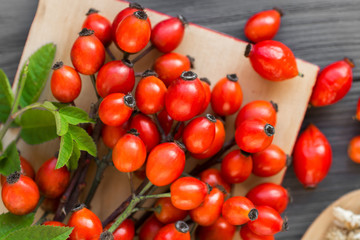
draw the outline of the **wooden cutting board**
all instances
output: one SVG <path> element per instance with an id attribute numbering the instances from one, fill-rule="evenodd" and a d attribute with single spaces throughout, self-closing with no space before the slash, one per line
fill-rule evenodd
<path id="1" fill-rule="evenodd" d="M 333 212 L 333 207 L 341 207 L 347 210 L 350 210 L 358 214 L 360 213 L 360 201 L 359 203 L 360 195 L 360 190 L 355 190 L 341 197 L 326 208 L 315 220 L 311 225 L 303 236 L 301 240 L 312 240 L 316 239 L 320 240 L 325 239 L 326 234 L 329 228 L 333 223 L 334 219 Z"/>
<path id="2" fill-rule="evenodd" d="M 290 155 L 306 111 L 311 93 L 319 68 L 317 66 L 301 60 L 297 60 L 299 71 L 304 74 L 303 78 L 298 77 L 284 82 L 272 82 L 262 79 L 252 68 L 248 59 L 244 57 L 244 51 L 247 43 L 235 38 L 191 23 L 187 28 L 183 42 L 175 51 L 184 54 L 188 54 L 195 57 L 195 72 L 201 77 L 208 77 L 213 84 L 228 73 L 236 73 L 239 77 L 239 81 L 242 87 L 244 98 L 243 105 L 250 101 L 259 99 L 275 101 L 279 106 L 278 119 L 274 143 L 280 146 L 288 154 Z M 74 41 L 77 37 L 85 18 L 85 14 L 90 7 L 98 9 L 100 13 L 112 20 L 119 11 L 128 6 L 126 2 L 111 0 L 61 0 L 40 0 L 21 59 L 19 67 L 23 65 L 26 59 L 37 49 L 47 42 L 54 42 L 57 46 L 56 61 L 61 60 L 66 64 L 71 65 L 70 56 L 70 50 Z M 126 175 L 118 172 L 114 168 L 106 169 L 103 180 L 93 201 L 93 211 L 102 219 L 109 215 L 129 194 L 129 190 Z M 59 149 L 59 141 L 55 140 L 44 144 L 30 146 L 21 141 L 18 146 L 23 156 L 30 160 L 36 169 L 46 160 L 52 156 Z M 83 87 L 79 98 L 75 101 L 76 105 L 88 111 L 91 102 L 95 102 L 96 98 L 89 76 L 82 76 Z M 281 183 L 285 170 L 272 178 L 260 178 L 252 176 L 245 182 L 234 187 L 234 195 L 246 194 L 249 189 L 262 182 L 269 182 Z M 155 58 L 162 54 L 154 50 L 135 65 L 135 70 L 140 71 L 150 68 Z M 152 10 L 146 10 L 154 27 L 155 23 L 170 17 Z M 234 116 L 227 118 L 227 140 L 234 135 Z M 49 84 L 47 84 L 41 99 L 54 100 L 51 94 Z M 122 55 L 113 44 L 110 49 L 119 59 Z M 187 168 L 191 168 L 200 161 L 188 159 Z M 8 141 L 15 135 L 16 129 L 6 136 Z M 0 212 L 7 211 L 1 204 Z"/>

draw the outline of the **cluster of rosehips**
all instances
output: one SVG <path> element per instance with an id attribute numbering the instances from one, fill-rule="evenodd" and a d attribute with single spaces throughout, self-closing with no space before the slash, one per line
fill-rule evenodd
<path id="1" fill-rule="evenodd" d="M 240 235 L 244 240 L 257 239 L 274 239 L 273 235 L 287 228 L 286 222 L 280 215 L 286 208 L 289 200 L 288 191 L 281 186 L 271 183 L 260 184 L 249 191 L 247 195 L 230 197 L 231 184 L 244 182 L 252 173 L 261 177 L 273 176 L 287 166 L 289 158 L 282 149 L 272 143 L 276 122 L 277 104 L 262 100 L 253 101 L 242 107 L 242 92 L 236 74 L 230 74 L 219 80 L 211 91 L 209 81 L 205 78 L 200 78 L 191 70 L 193 61 L 191 57 L 172 52 L 182 42 L 186 21 L 182 16 L 167 19 L 159 23 L 151 30 L 151 22 L 144 10 L 139 4 L 131 3 L 129 7 L 119 12 L 112 24 L 95 10 L 90 8 L 81 31 L 71 50 L 71 58 L 74 68 L 59 62 L 54 65 L 51 80 L 51 91 L 56 99 L 64 103 L 71 103 L 79 96 L 81 89 L 81 80 L 79 73 L 92 76 L 100 103 L 98 114 L 103 124 L 102 139 L 105 145 L 112 149 L 112 158 L 114 165 L 119 171 L 128 173 L 143 170 L 147 179 L 155 186 L 170 186 L 170 196 L 159 199 L 154 205 L 155 212 L 143 225 L 139 233 L 139 240 L 190 239 L 190 226 L 199 225 L 196 232 L 201 240 L 232 239 L 238 225 L 242 225 Z M 296 60 L 290 49 L 280 42 L 271 40 L 279 29 L 281 12 L 276 9 L 259 13 L 250 18 L 245 27 L 246 37 L 257 44 L 247 46 L 245 56 L 249 58 L 254 70 L 267 80 L 281 81 L 301 75 L 297 69 Z M 56 157 L 46 161 L 39 170 L 34 183 L 34 171 L 27 161 L 21 157 L 22 174 L 16 173 L 3 180 L 2 199 L 8 210 L 17 215 L 26 214 L 34 210 L 39 200 L 39 191 L 48 199 L 47 212 L 56 207 L 56 201 L 64 192 L 70 180 L 70 172 L 65 168 L 55 169 Z M 324 135 L 314 126 L 310 126 L 299 138 L 294 151 L 294 166 L 298 177 L 306 186 L 313 187 L 325 177 L 331 162 L 331 149 Z M 74 227 L 70 239 L 109 239 L 133 239 L 135 234 L 134 222 L 129 218 L 119 223 L 114 231 L 108 232 L 114 222 L 105 226 L 105 232 L 99 217 L 81 204 L 70 217 L 68 226 Z M 350 88 L 352 79 L 350 62 L 346 60 L 329 65 L 320 73 L 310 104 L 317 106 L 334 103 L 342 98 Z M 129 55 L 140 52 L 149 44 L 164 54 L 155 60 L 153 68 L 140 74 L 135 73 Z M 190 176 L 183 176 L 187 152 L 195 159 L 215 159 L 209 167 L 221 161 L 221 170 L 210 168 L 203 169 L 197 178 Z M 235 138 L 225 144 L 225 130 L 222 119 L 237 112 Z M 113 41 L 124 54 L 123 60 L 114 60 L 104 64 L 106 49 Z M 239 148 L 228 153 L 221 159 L 223 153 L 236 143 Z M 66 226 L 62 222 L 48 221 L 43 225 Z M 211 113 L 201 117 L 210 104 L 216 118 Z M 135 87 L 135 79 L 139 74 L 142 78 Z M 131 93 L 135 89 L 135 98 Z"/>

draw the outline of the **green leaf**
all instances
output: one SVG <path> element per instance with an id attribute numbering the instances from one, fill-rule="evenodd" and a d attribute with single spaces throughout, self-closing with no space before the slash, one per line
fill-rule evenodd
<path id="1" fill-rule="evenodd" d="M 26 81 L 24 89 L 21 95 L 20 102 L 20 106 L 23 107 L 30 105 L 38 100 L 45 86 L 55 55 L 56 47 L 52 42 L 43 46 L 39 49 L 33 54 L 32 54 L 28 60 L 29 64 L 29 70 Z"/>
<path id="2" fill-rule="evenodd" d="M 65 107 L 59 110 L 59 112 L 67 121 L 69 123 L 73 125 L 76 125 L 80 123 L 95 123 L 88 115 L 85 111 L 81 109 L 76 107 L 68 106 L 69 107 Z"/>
<path id="3" fill-rule="evenodd" d="M 54 106 L 54 103 L 49 101 L 45 101 L 42 105 L 42 107 L 46 108 L 47 110 L 54 111 L 58 110 L 58 108 L 55 104 Z"/>
<path id="4" fill-rule="evenodd" d="M 59 136 L 56 133 L 56 124 L 54 115 L 50 111 L 44 110 L 35 109 L 31 109 L 24 112 L 21 116 L 20 123 L 21 127 L 21 131 L 20 133 L 23 140 L 29 144 L 38 144 L 54 139 Z"/>
<path id="5" fill-rule="evenodd" d="M 68 131 L 69 124 L 68 123 L 64 117 L 58 112 L 56 111 L 57 112 L 53 112 L 55 117 L 57 133 L 58 136 L 62 136 L 66 134 Z"/>
<path id="6" fill-rule="evenodd" d="M 69 132 L 74 140 L 77 144 L 79 149 L 85 151 L 87 151 L 90 155 L 95 156 L 97 155 L 97 151 L 96 146 L 93 140 L 88 134 L 85 130 L 77 126 L 70 125 L 69 128 Z"/>
<path id="7" fill-rule="evenodd" d="M 6 149 L 3 155 L 4 156 L 0 161 L 0 173 L 6 176 L 7 176 L 16 171 L 20 171 L 20 160 L 18 151 L 16 147 L 16 141 L 13 141 Z"/>
<path id="8" fill-rule="evenodd" d="M 57 227 L 51 226 L 37 225 L 35 226 L 34 226 L 23 228 L 14 232 L 10 234 L 6 237 L 0 240 L 66 240 L 69 236 L 71 233 L 73 228 L 65 227 Z"/>
<path id="9" fill-rule="evenodd" d="M 23 216 L 18 216 L 9 212 L 0 215 L 0 240 L 1 240 L 14 231 L 18 230 L 22 228 L 30 226 L 33 223 L 34 219 L 35 213 L 31 213 Z"/>
<path id="10" fill-rule="evenodd" d="M 56 169 L 63 167 L 69 160 L 72 154 L 73 150 L 73 141 L 72 137 L 70 133 L 68 133 L 61 137 L 61 138 L 59 154 L 56 166 Z"/>
<path id="11" fill-rule="evenodd" d="M 2 69 L 0 69 L 0 122 L 4 123 L 7 119 L 11 111 L 12 106 L 14 101 L 14 96 L 8 79 L 6 75 Z"/>
<path id="12" fill-rule="evenodd" d="M 69 160 L 66 164 L 69 170 L 74 170 L 78 168 L 78 162 L 81 155 L 81 153 L 78 147 L 77 148 L 77 144 L 74 143 L 73 146 L 73 151 L 71 156 Z"/>

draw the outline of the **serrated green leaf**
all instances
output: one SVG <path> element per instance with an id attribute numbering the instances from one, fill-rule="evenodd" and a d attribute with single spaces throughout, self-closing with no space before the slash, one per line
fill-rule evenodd
<path id="1" fill-rule="evenodd" d="M 88 134 L 85 130 L 77 126 L 71 125 L 69 127 L 69 132 L 74 140 L 77 144 L 79 149 L 85 151 L 89 153 L 90 155 L 95 156 L 97 155 L 97 151 L 96 146 L 93 140 Z"/>
<path id="2" fill-rule="evenodd" d="M 54 139 L 59 136 L 56 133 L 56 124 L 54 115 L 50 111 L 44 110 L 35 109 L 31 109 L 24 112 L 21 116 L 20 122 L 21 130 L 20 134 L 22 139 L 29 144 L 38 144 Z"/>
<path id="3" fill-rule="evenodd" d="M 68 169 L 70 170 L 74 170 L 78 168 L 78 162 L 81 155 L 81 153 L 78 147 L 77 148 L 77 144 L 74 143 L 73 145 L 73 149 L 72 154 L 69 160 L 66 165 L 67 165 Z"/>
<path id="4" fill-rule="evenodd" d="M 72 154 L 73 150 L 73 145 L 74 145 L 72 137 L 70 133 L 67 133 L 61 137 L 59 154 L 56 166 L 56 169 L 63 167 L 69 160 Z"/>
<path id="5" fill-rule="evenodd" d="M 57 134 L 58 136 L 62 136 L 66 134 L 68 131 L 69 124 L 68 123 L 64 117 L 58 112 L 56 111 L 57 112 L 53 112 L 55 117 L 56 125 Z"/>
<path id="6" fill-rule="evenodd" d="M 59 110 L 59 112 L 67 121 L 69 123 L 73 125 L 76 125 L 80 123 L 95 123 L 94 120 L 91 119 L 85 111 L 81 109 L 76 107 L 68 106 L 69 107 L 65 107 Z"/>
<path id="7" fill-rule="evenodd" d="M 58 108 L 55 104 L 54 106 L 54 103 L 49 101 L 45 101 L 42 105 L 42 107 L 43 107 L 51 111 L 55 111 L 59 109 Z"/>
<path id="8" fill-rule="evenodd" d="M 14 101 L 14 96 L 8 79 L 6 75 L 2 69 L 0 69 L 0 122 L 4 123 L 7 119 L 11 111 L 12 106 Z"/>
<path id="9" fill-rule="evenodd" d="M 20 107 L 25 107 L 37 101 L 39 98 L 45 86 L 48 76 L 49 75 L 56 51 L 56 47 L 52 42 L 43 46 L 30 56 L 29 60 L 29 70 L 26 81 L 24 89 L 21 95 L 20 102 Z"/>
<path id="10" fill-rule="evenodd" d="M 8 212 L 0 215 L 0 240 L 1 240 L 14 231 L 18 230 L 22 228 L 30 226 L 33 223 L 34 219 L 35 213 L 31 213 L 23 216 L 18 216 Z"/>
<path id="11" fill-rule="evenodd" d="M 16 147 L 16 141 L 13 141 L 6 149 L 3 154 L 4 158 L 1 160 L 0 161 L 0 173 L 6 176 L 7 176 L 16 171 L 20 171 L 20 162 L 19 153 Z"/>
<path id="12" fill-rule="evenodd" d="M 71 233 L 73 228 L 65 227 L 43 226 L 45 225 L 35 225 L 37 226 L 26 227 L 19 230 L 15 231 L 7 236 L 8 237 L 3 238 L 3 240 L 65 240 L 68 238 Z"/>

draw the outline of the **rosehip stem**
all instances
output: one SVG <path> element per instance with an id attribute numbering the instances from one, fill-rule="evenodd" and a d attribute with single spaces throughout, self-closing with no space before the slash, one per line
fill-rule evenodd
<path id="1" fill-rule="evenodd" d="M 154 120 L 161 136 L 161 142 L 164 142 L 166 139 L 166 135 L 164 130 L 160 124 L 157 114 L 153 114 Z"/>
<path id="2" fill-rule="evenodd" d="M 137 207 L 132 210 L 132 214 L 133 213 L 140 211 L 153 212 L 159 212 L 161 211 L 161 207 L 159 206 L 155 207 Z"/>
<path id="3" fill-rule="evenodd" d="M 128 172 L 127 174 L 129 181 L 129 182 L 131 193 L 132 196 L 135 197 L 135 193 L 133 179 L 133 172 Z"/>
<path id="4" fill-rule="evenodd" d="M 112 52 L 111 51 L 109 47 L 105 48 L 105 49 L 108 55 L 112 61 L 116 60 L 116 58 Z"/>
<path id="5" fill-rule="evenodd" d="M 109 165 L 110 160 L 112 156 L 112 150 L 109 150 L 108 154 L 100 161 L 95 161 L 97 165 L 97 168 L 95 176 L 88 194 L 84 203 L 85 203 L 86 206 L 91 207 L 90 204 L 93 198 L 100 183 L 102 177 L 105 170 Z"/>
<path id="6" fill-rule="evenodd" d="M 222 155 L 232 147 L 236 144 L 235 139 L 236 138 L 232 138 L 232 139 L 225 143 L 224 144 L 222 148 L 218 153 L 202 164 L 201 165 L 197 165 L 190 173 L 190 175 L 196 176 L 197 175 L 206 169 L 207 169 L 218 163 L 221 158 Z"/>
<path id="7" fill-rule="evenodd" d="M 93 74 L 91 75 L 90 76 L 91 80 L 94 88 L 94 90 L 98 99 L 100 99 L 100 97 L 98 93 L 97 94 L 96 85 L 96 78 L 94 74 Z"/>
<path id="8" fill-rule="evenodd" d="M 132 60 L 133 64 L 134 64 L 138 61 L 140 60 L 149 53 L 155 48 L 153 45 L 151 45 L 147 48 Z"/>

